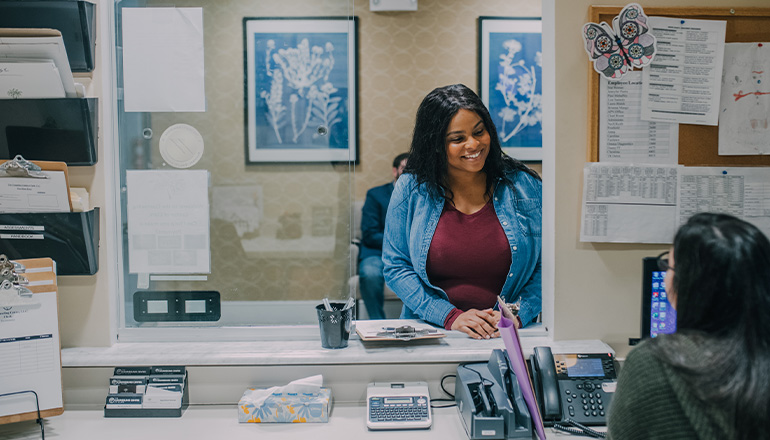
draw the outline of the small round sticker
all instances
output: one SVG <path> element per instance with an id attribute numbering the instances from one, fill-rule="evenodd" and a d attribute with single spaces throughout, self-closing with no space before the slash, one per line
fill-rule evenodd
<path id="1" fill-rule="evenodd" d="M 202 156 L 204 148 L 204 143 L 201 134 L 193 127 L 187 124 L 180 123 L 173 125 L 164 131 L 160 139 L 159 144 L 160 153 L 165 162 L 171 166 L 177 168 L 188 168 L 196 164 Z"/>

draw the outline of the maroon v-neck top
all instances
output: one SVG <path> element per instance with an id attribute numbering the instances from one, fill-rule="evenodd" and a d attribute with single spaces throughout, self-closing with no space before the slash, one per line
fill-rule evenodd
<path id="1" fill-rule="evenodd" d="M 428 252 L 426 269 L 430 282 L 446 292 L 450 301 L 456 308 L 450 312 L 444 323 L 445 329 L 450 329 L 456 318 L 463 312 L 473 308 L 481 310 L 493 307 L 501 291 L 511 264 L 511 253 L 508 241 L 496 215 L 492 201 L 473 214 L 465 214 L 459 211 L 449 203 L 445 204 Z"/>

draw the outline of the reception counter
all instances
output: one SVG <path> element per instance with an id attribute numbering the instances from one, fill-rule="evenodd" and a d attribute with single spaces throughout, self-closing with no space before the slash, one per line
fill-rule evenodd
<path id="1" fill-rule="evenodd" d="M 335 350 L 322 349 L 318 340 L 242 342 L 154 343 L 119 343 L 109 347 L 66 348 L 62 350 L 65 414 L 45 420 L 47 438 L 86 440 L 108 438 L 114 440 L 142 438 L 185 439 L 227 438 L 232 439 L 249 438 L 291 439 L 311 437 L 315 439 L 364 438 L 392 438 L 394 432 L 369 432 L 364 424 L 366 384 L 375 381 L 426 381 L 432 398 L 448 398 L 439 385 L 443 377 L 454 374 L 459 363 L 486 361 L 494 349 L 504 348 L 502 339 L 474 340 L 459 332 L 449 332 L 446 338 L 425 341 L 365 343 L 353 336 L 347 348 Z M 148 365 L 185 365 L 188 371 L 190 405 L 181 418 L 149 419 L 104 419 L 102 407 L 108 390 L 107 384 L 115 366 L 144 366 Z M 331 388 L 333 403 L 329 424 L 238 424 L 236 404 L 247 387 L 265 388 L 322 373 L 325 387 Z M 522 347 L 526 357 L 531 354 L 535 346 L 548 345 L 556 353 L 598 353 L 613 352 L 609 345 L 597 340 L 553 341 L 543 336 L 522 336 Z M 409 432 L 409 438 L 467 439 L 456 408 L 434 409 L 433 427 L 429 430 Z M 0 426 L 0 440 L 41 438 L 39 428 L 32 421 Z M 453 392 L 454 381 L 446 380 L 448 391 Z"/>

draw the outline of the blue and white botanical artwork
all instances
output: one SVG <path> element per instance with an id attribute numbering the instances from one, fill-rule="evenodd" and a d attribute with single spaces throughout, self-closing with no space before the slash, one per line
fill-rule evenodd
<path id="1" fill-rule="evenodd" d="M 348 56 L 348 34 L 331 33 L 254 33 L 254 71 L 256 97 L 254 119 L 257 149 L 285 149 L 300 148 L 347 149 L 349 144 L 348 103 L 349 99 Z"/>
<path id="2" fill-rule="evenodd" d="M 502 147 L 542 147 L 542 46 L 540 33 L 508 33 L 490 32 L 489 37 L 489 110 L 498 132 Z"/>

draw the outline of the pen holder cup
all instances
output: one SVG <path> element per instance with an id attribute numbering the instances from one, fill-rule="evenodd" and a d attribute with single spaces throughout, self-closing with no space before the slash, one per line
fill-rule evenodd
<path id="1" fill-rule="evenodd" d="M 332 311 L 327 311 L 322 303 L 316 307 L 320 330 L 321 343 L 323 348 L 334 349 L 343 348 L 347 347 L 351 329 L 352 319 L 352 307 L 345 309 L 345 303 L 331 303 Z"/>

